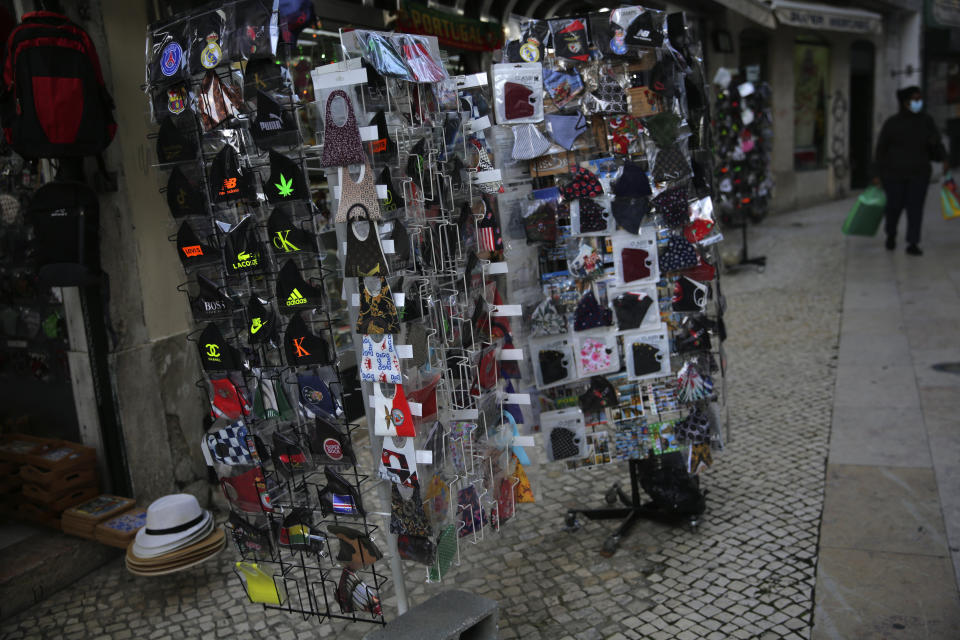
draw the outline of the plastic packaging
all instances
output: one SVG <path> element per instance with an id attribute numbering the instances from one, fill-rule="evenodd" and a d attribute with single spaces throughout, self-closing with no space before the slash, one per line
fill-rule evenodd
<path id="1" fill-rule="evenodd" d="M 537 123 L 543 120 L 543 98 L 542 65 L 538 63 L 522 63 L 518 64 L 494 64 L 492 70 L 494 89 L 495 111 L 497 124 Z"/>

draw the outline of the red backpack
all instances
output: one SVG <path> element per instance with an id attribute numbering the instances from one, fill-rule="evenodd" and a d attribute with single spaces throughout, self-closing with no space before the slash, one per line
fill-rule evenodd
<path id="1" fill-rule="evenodd" d="M 88 156 L 101 153 L 113 138 L 117 127 L 112 115 L 113 101 L 105 87 L 97 53 L 87 33 L 63 15 L 45 10 L 25 14 L 22 23 L 11 32 L 6 45 L 0 118 L 7 141 L 16 152 L 27 159 Z"/>

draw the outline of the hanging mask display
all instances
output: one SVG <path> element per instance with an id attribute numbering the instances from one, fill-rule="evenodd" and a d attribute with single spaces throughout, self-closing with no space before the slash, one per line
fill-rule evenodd
<path id="1" fill-rule="evenodd" d="M 270 160 L 270 174 L 264 185 L 264 190 L 270 203 L 277 203 L 298 200 L 310 200 L 310 192 L 300 165 L 286 156 L 271 150 L 269 154 Z"/>
<path id="2" fill-rule="evenodd" d="M 298 142 L 299 137 L 296 124 L 288 110 L 283 108 L 278 101 L 262 90 L 257 90 L 257 107 L 256 116 L 250 128 L 251 134 L 257 146 L 263 149 L 269 149 L 293 145 Z"/>
<path id="3" fill-rule="evenodd" d="M 381 334 L 385 333 L 396 334 L 400 333 L 400 325 L 396 306 L 393 299 L 393 295 L 386 279 L 381 276 L 379 280 L 379 290 L 375 296 L 367 289 L 363 278 L 359 279 L 360 297 L 360 307 L 356 327 L 357 334 Z"/>
<path id="4" fill-rule="evenodd" d="M 324 293 L 321 287 L 312 285 L 305 280 L 293 260 L 288 259 L 283 265 L 277 275 L 276 286 L 277 303 L 281 312 L 290 313 L 305 309 L 318 308 L 324 306 Z"/>
<path id="5" fill-rule="evenodd" d="M 548 114 L 545 116 L 548 130 L 552 139 L 559 145 L 568 150 L 572 150 L 578 137 L 587 130 L 589 126 L 583 114 L 578 112 L 576 115 L 553 114 Z"/>
<path id="6" fill-rule="evenodd" d="M 227 203 L 246 198 L 253 198 L 252 174 L 242 164 L 237 150 L 231 144 L 225 144 L 212 162 L 209 177 L 209 181 L 211 192 L 211 202 L 216 203 Z"/>
<path id="7" fill-rule="evenodd" d="M 197 147 L 195 140 L 195 129 L 192 116 L 181 119 L 175 116 L 165 118 L 158 133 L 157 144 L 158 163 L 184 162 L 196 159 Z"/>
<path id="8" fill-rule="evenodd" d="M 550 20 L 549 24 L 553 39 L 556 56 L 580 62 L 586 62 L 590 58 L 588 43 L 587 28 L 585 20 L 580 18 Z"/>
<path id="9" fill-rule="evenodd" d="M 174 218 L 179 218 L 187 216 L 199 216 L 207 214 L 206 203 L 199 185 L 195 182 L 189 179 L 178 165 L 171 171 L 167 186 L 167 203 Z"/>
<path id="10" fill-rule="evenodd" d="M 293 204 L 280 204 L 274 208 L 267 223 L 268 234 L 273 251 L 276 255 L 316 251 L 316 243 L 311 234 L 295 225 L 292 216 L 299 209 Z"/>
<path id="11" fill-rule="evenodd" d="M 292 366 L 315 365 L 328 365 L 333 363 L 329 345 L 323 337 L 310 333 L 305 322 L 299 313 L 295 313 L 288 324 L 284 336 L 284 350 L 288 365 Z"/>
<path id="12" fill-rule="evenodd" d="M 200 86 L 200 92 L 198 98 L 198 112 L 200 116 L 204 131 L 209 131 L 227 122 L 241 113 L 242 97 L 241 91 L 235 87 L 231 82 L 222 80 L 218 74 L 211 70 L 206 73 Z"/>
<path id="13" fill-rule="evenodd" d="M 320 167 L 346 166 L 352 164 L 366 164 L 366 160 L 363 150 L 353 104 L 345 91 L 339 89 L 330 93 L 326 101 L 324 121 L 324 145 L 320 163 Z M 332 112 L 332 107 L 336 101 L 340 108 L 345 110 L 345 118 L 342 124 L 338 124 Z"/>
<path id="14" fill-rule="evenodd" d="M 226 26 L 226 12 L 221 9 L 206 12 L 194 18 L 190 23 L 191 31 L 191 39 L 189 60 L 190 74 L 197 74 L 214 69 L 224 61 L 229 60 L 229 55 L 224 38 Z"/>

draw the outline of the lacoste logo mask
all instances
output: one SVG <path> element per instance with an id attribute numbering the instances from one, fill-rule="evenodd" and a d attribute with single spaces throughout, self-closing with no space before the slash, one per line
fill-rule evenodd
<path id="1" fill-rule="evenodd" d="M 227 223 L 217 221 L 217 225 L 226 235 L 225 246 L 227 270 L 234 274 L 258 271 L 263 269 L 260 243 L 256 236 L 255 219 L 253 215 L 247 214 L 235 225 L 231 226 Z"/>
<path id="2" fill-rule="evenodd" d="M 310 198 L 310 192 L 308 188 L 300 165 L 286 156 L 271 150 L 269 154 L 271 172 L 264 184 L 264 190 L 270 203 L 277 203 L 295 200 L 304 200 Z"/>

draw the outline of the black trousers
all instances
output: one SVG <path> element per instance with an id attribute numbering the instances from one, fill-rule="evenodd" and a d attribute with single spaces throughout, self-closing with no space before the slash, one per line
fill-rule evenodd
<path id="1" fill-rule="evenodd" d="M 898 224 L 902 210 L 906 209 L 907 215 L 907 226 L 906 239 L 908 244 L 918 244 L 920 240 L 922 220 L 925 199 L 929 183 L 929 177 L 912 178 L 883 178 L 883 184 L 887 201 L 885 212 L 885 224 L 886 234 L 891 237 L 896 237 Z"/>

